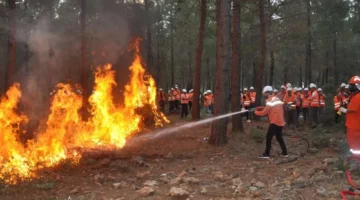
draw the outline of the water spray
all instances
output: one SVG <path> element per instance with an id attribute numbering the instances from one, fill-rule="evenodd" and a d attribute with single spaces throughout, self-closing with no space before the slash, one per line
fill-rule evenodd
<path id="1" fill-rule="evenodd" d="M 201 120 L 199 121 L 193 122 L 178 126 L 174 127 L 166 128 L 158 131 L 154 131 L 140 136 L 132 139 L 132 141 L 139 140 L 145 140 L 156 139 L 172 133 L 178 132 L 182 130 L 191 128 L 206 124 L 211 122 L 214 121 L 229 117 L 234 115 L 241 114 L 249 112 L 253 112 L 257 109 L 254 108 L 253 109 L 245 110 L 240 111 L 226 114 Z"/>

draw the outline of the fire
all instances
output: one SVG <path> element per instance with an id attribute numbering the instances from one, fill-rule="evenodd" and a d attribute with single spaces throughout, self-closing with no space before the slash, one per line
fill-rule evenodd
<path id="1" fill-rule="evenodd" d="M 54 166 L 67 159 L 78 162 L 81 157 L 81 153 L 79 149 L 110 147 L 121 148 L 125 146 L 128 139 L 142 129 L 143 117 L 135 111 L 148 105 L 154 117 L 155 126 L 161 126 L 169 121 L 162 113 L 158 111 L 156 103 L 156 87 L 154 79 L 150 76 L 145 74 L 145 70 L 141 63 L 141 58 L 139 55 L 139 40 L 136 40 L 134 47 L 135 53 L 135 57 L 133 62 L 129 69 L 131 73 L 130 82 L 125 86 L 124 99 L 124 104 L 119 106 L 114 103 L 112 95 L 113 90 L 116 85 L 115 74 L 110 64 L 103 67 L 98 67 L 95 73 L 95 85 L 94 90 L 88 101 L 90 106 L 89 109 L 91 116 L 87 121 L 83 120 L 80 114 L 80 110 L 83 106 L 84 101 L 82 95 L 76 92 L 76 89 L 67 84 L 59 83 L 57 86 L 57 91 L 53 98 L 45 129 L 36 133 L 36 138 L 27 142 L 25 146 L 19 139 L 19 134 L 23 134 L 19 125 L 28 123 L 28 118 L 24 115 L 16 112 L 18 102 L 21 96 L 20 85 L 15 83 L 7 92 L 0 102 L 0 128 L 2 131 L 0 135 L 0 179 L 9 184 L 14 184 L 21 180 L 29 179 L 37 177 L 36 170 Z"/>

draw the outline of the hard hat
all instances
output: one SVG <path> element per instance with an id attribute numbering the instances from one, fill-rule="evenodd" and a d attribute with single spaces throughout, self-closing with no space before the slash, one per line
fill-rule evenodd
<path id="1" fill-rule="evenodd" d="M 312 88 L 316 88 L 316 85 L 314 83 L 310 83 L 309 87 Z"/>
<path id="2" fill-rule="evenodd" d="M 188 91 L 185 89 L 183 89 L 182 92 L 186 93 Z"/>
<path id="3" fill-rule="evenodd" d="M 288 83 L 287 82 L 286 87 L 290 88 L 288 87 L 291 87 L 291 85 L 292 84 Z"/>
<path id="4" fill-rule="evenodd" d="M 287 88 L 283 85 L 282 84 L 281 89 L 285 89 Z"/>
<path id="5" fill-rule="evenodd" d="M 168 90 L 168 93 L 170 93 L 170 90 Z"/>
<path id="6" fill-rule="evenodd" d="M 346 87 L 346 84 L 344 83 L 342 83 L 340 87 Z"/>
<path id="7" fill-rule="evenodd" d="M 179 85 L 175 85 L 175 88 L 179 87 L 177 86 Z"/>
<path id="8" fill-rule="evenodd" d="M 307 88 L 305 88 L 304 91 L 309 91 L 309 89 Z"/>
<path id="9" fill-rule="evenodd" d="M 274 91 L 272 90 L 274 89 L 270 86 L 265 86 L 263 90 L 263 93 L 270 92 Z"/>
<path id="10" fill-rule="evenodd" d="M 171 88 L 171 90 L 174 90 L 174 88 Z"/>
<path id="11" fill-rule="evenodd" d="M 244 88 L 244 91 L 248 91 L 248 89 L 246 88 Z"/>
<path id="12" fill-rule="evenodd" d="M 208 92 L 204 92 L 203 95 L 206 95 L 207 93 Z"/>
<path id="13" fill-rule="evenodd" d="M 251 85 L 250 90 L 254 90 L 254 87 L 252 86 Z"/>
<path id="14" fill-rule="evenodd" d="M 322 92 L 322 89 L 320 88 L 318 88 L 318 91 Z"/>
<path id="15" fill-rule="evenodd" d="M 349 88 L 349 84 L 348 83 L 345 87 L 345 89 L 348 89 Z"/>
<path id="16" fill-rule="evenodd" d="M 193 92 L 193 89 L 192 89 L 188 92 Z"/>
<path id="17" fill-rule="evenodd" d="M 296 91 L 302 91 L 302 88 L 300 87 L 296 89 L 298 90 Z"/>
<path id="18" fill-rule="evenodd" d="M 294 87 L 294 91 L 298 91 L 298 88 L 296 87 Z"/>
<path id="19" fill-rule="evenodd" d="M 211 90 L 207 90 L 206 93 L 212 93 L 212 91 Z"/>
<path id="20" fill-rule="evenodd" d="M 292 89 L 293 88 L 289 87 L 288 86 L 287 91 L 292 91 Z"/>
<path id="21" fill-rule="evenodd" d="M 274 89 L 273 92 L 278 92 L 278 90 L 276 89 Z"/>
<path id="22" fill-rule="evenodd" d="M 162 87 L 161 89 L 160 87 L 159 91 L 163 91 Z"/>
<path id="23" fill-rule="evenodd" d="M 360 84 L 360 76 L 354 76 L 350 79 L 349 84 Z"/>

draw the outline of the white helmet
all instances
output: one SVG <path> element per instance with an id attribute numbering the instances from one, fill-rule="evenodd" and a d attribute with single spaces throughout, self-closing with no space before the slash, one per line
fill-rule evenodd
<path id="1" fill-rule="evenodd" d="M 171 90 L 174 90 L 174 88 L 171 88 Z"/>
<path id="2" fill-rule="evenodd" d="M 312 88 L 316 88 L 316 85 L 314 83 L 310 83 L 309 87 Z"/>
<path id="3" fill-rule="evenodd" d="M 349 88 L 349 84 L 348 83 L 345 87 L 345 89 L 348 89 Z"/>
<path id="4" fill-rule="evenodd" d="M 244 88 L 244 91 L 248 91 L 248 89 L 246 88 Z"/>
<path id="5" fill-rule="evenodd" d="M 288 86 L 287 91 L 292 91 L 292 89 L 293 88 L 289 87 Z"/>
<path id="6" fill-rule="evenodd" d="M 212 91 L 211 90 L 207 90 L 206 93 L 212 93 Z"/>
<path id="7" fill-rule="evenodd" d="M 254 87 L 252 86 L 251 85 L 250 90 L 254 90 Z"/>
<path id="8" fill-rule="evenodd" d="M 296 87 L 294 87 L 294 91 L 298 91 L 298 88 Z"/>
<path id="9" fill-rule="evenodd" d="M 160 87 L 159 91 L 163 91 L 162 87 L 161 89 Z"/>
<path id="10" fill-rule="evenodd" d="M 317 88 L 319 89 L 317 90 L 321 92 L 323 90 L 321 88 Z"/>
<path id="11" fill-rule="evenodd" d="M 274 89 L 273 92 L 278 92 L 278 90 L 276 89 Z"/>
<path id="12" fill-rule="evenodd" d="M 188 91 L 185 89 L 183 89 L 182 92 L 185 93 Z"/>
<path id="13" fill-rule="evenodd" d="M 290 83 L 287 83 L 286 86 L 288 88 L 292 86 Z"/>
<path id="14" fill-rule="evenodd" d="M 342 83 L 340 87 L 346 87 L 346 84 L 344 83 Z"/>
<path id="15" fill-rule="evenodd" d="M 192 89 L 188 92 L 193 92 L 193 89 Z"/>
<path id="16" fill-rule="evenodd" d="M 281 89 L 285 89 L 287 88 L 283 85 L 281 85 Z"/>
<path id="17" fill-rule="evenodd" d="M 273 90 L 272 86 L 265 86 L 263 90 L 263 93 L 270 92 L 274 91 Z"/>
<path id="18" fill-rule="evenodd" d="M 307 88 L 305 88 L 304 91 L 309 91 L 309 89 Z"/>
<path id="19" fill-rule="evenodd" d="M 170 93 L 170 90 L 168 90 L 168 93 Z"/>
<path id="20" fill-rule="evenodd" d="M 298 90 L 296 91 L 302 91 L 302 88 L 300 87 L 296 89 Z"/>
<path id="21" fill-rule="evenodd" d="M 205 95 L 207 94 L 207 91 L 206 91 L 202 94 Z"/>

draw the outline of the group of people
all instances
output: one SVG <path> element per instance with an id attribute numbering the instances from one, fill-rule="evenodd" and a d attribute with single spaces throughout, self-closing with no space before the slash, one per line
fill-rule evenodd
<path id="1" fill-rule="evenodd" d="M 322 116 L 325 108 L 325 101 L 326 97 L 323 93 L 322 89 L 317 87 L 315 84 L 311 83 L 308 88 L 296 87 L 293 88 L 291 84 L 289 83 L 285 85 L 282 85 L 280 91 L 275 89 L 271 92 L 275 96 L 283 103 L 284 115 L 285 123 L 289 126 L 299 126 L 299 120 L 301 116 L 303 117 L 305 122 L 312 122 L 314 128 L 319 122 L 319 116 Z M 256 94 L 253 87 L 251 87 L 249 92 L 246 87 L 242 96 L 243 97 L 241 102 L 242 106 L 246 109 L 250 109 L 254 107 L 256 96 Z M 251 123 L 251 116 L 252 116 L 249 112 L 247 115 L 247 121 Z"/>

